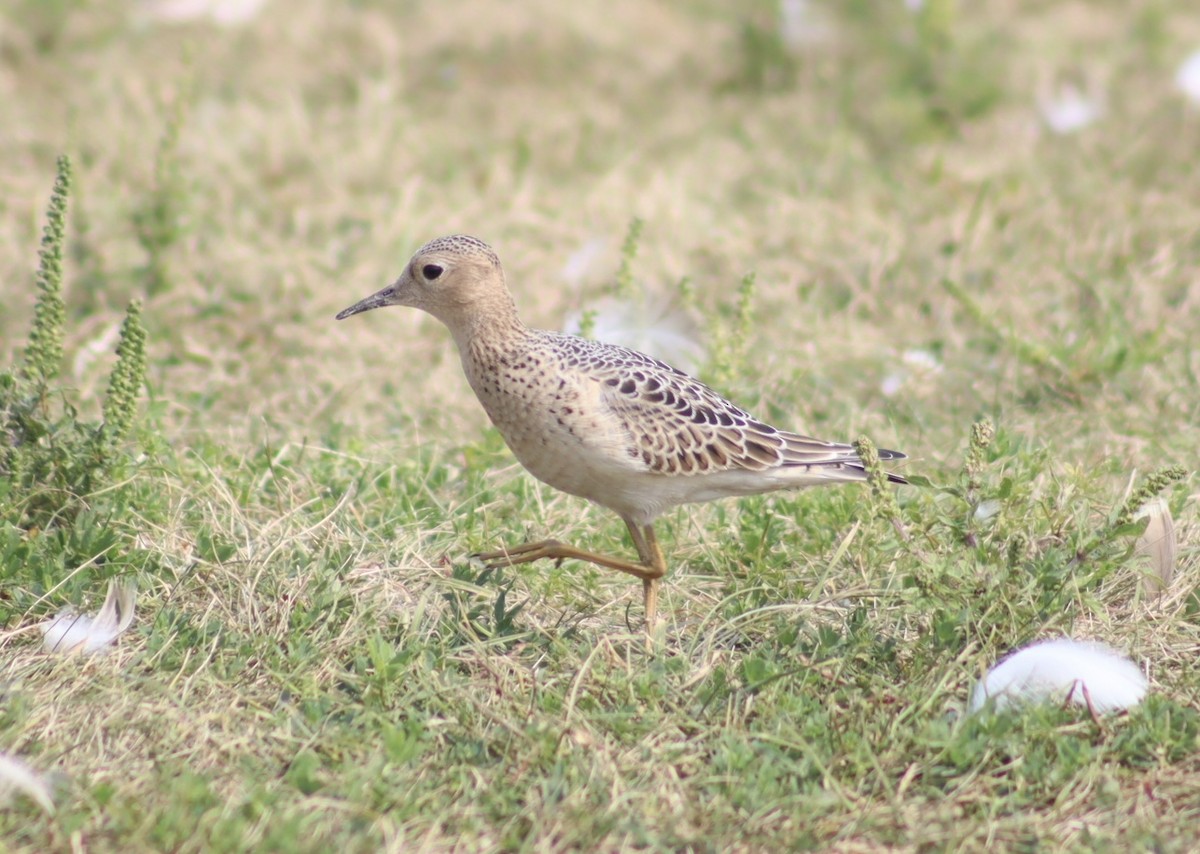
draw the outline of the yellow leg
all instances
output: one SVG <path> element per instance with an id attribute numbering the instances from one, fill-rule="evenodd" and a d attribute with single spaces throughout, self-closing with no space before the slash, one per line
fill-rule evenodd
<path id="1" fill-rule="evenodd" d="M 617 557 L 598 554 L 567 545 L 555 540 L 542 540 L 496 551 L 476 554 L 475 556 L 489 566 L 500 566 L 521 564 L 543 559 L 575 559 L 624 572 L 643 579 L 654 577 L 652 568 Z"/>
<path id="2" fill-rule="evenodd" d="M 645 620 L 645 626 L 648 634 L 653 632 L 655 626 L 660 579 L 667 573 L 665 559 L 657 541 L 653 526 L 648 524 L 640 528 L 627 518 L 626 523 L 642 565 L 652 570 L 650 577 L 643 577 Z"/>
<path id="3" fill-rule="evenodd" d="M 667 573 L 665 560 L 651 524 L 639 527 L 629 519 L 624 519 L 639 557 L 636 563 L 622 558 L 594 553 L 573 547 L 554 540 L 544 540 L 474 555 L 490 567 L 519 564 L 544 559 L 573 559 L 624 572 L 643 580 L 645 627 L 648 634 L 652 633 L 655 626 L 660 579 Z"/>

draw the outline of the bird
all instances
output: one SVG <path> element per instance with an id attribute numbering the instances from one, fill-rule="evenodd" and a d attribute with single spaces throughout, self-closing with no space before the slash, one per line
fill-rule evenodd
<path id="1" fill-rule="evenodd" d="M 643 581 L 644 629 L 654 632 L 660 583 L 668 564 L 654 531 L 654 520 L 673 506 L 786 489 L 867 480 L 863 462 L 851 445 L 812 438 L 766 424 L 687 373 L 638 351 L 573 335 L 527 327 L 520 318 L 497 253 L 485 241 L 461 233 L 433 239 L 417 250 L 395 282 L 337 313 L 337 320 L 391 305 L 421 309 L 446 325 L 457 347 L 466 379 L 492 422 L 522 466 L 545 484 L 612 510 L 625 522 L 638 560 L 583 550 L 550 538 L 476 555 L 488 566 L 512 565 L 544 559 L 574 559 L 626 573 Z M 880 460 L 903 460 L 902 452 L 879 449 Z M 906 484 L 904 477 L 887 472 L 889 482 Z"/>

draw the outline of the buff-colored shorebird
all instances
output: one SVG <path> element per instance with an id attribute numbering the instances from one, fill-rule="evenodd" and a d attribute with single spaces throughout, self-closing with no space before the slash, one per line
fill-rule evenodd
<path id="1" fill-rule="evenodd" d="M 659 584 L 667 568 L 652 522 L 671 506 L 784 489 L 865 480 L 861 461 L 850 445 L 821 441 L 766 425 L 685 373 L 641 353 L 623 347 L 554 332 L 531 329 L 520 320 L 497 255 L 485 242 L 471 236 L 455 235 L 433 240 L 418 250 L 396 282 L 339 313 L 338 319 L 394 304 L 426 310 L 448 327 L 457 345 L 467 379 L 490 418 L 522 465 L 543 483 L 614 510 L 625 521 L 639 558 L 635 561 L 581 550 L 550 539 L 479 555 L 488 564 L 522 563 L 545 558 L 576 559 L 628 573 L 643 580 L 646 628 L 653 629 Z M 879 450 L 881 460 L 903 459 L 902 452 Z M 904 478 L 889 474 L 890 481 L 905 484 Z"/>

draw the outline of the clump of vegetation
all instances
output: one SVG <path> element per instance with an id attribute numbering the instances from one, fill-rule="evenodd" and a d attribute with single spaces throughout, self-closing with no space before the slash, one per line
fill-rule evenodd
<path id="1" fill-rule="evenodd" d="M 65 316 L 62 267 L 66 214 L 71 186 L 70 162 L 65 156 L 58 159 L 57 176 L 48 207 L 37 275 L 38 303 L 22 363 L 0 373 L 0 493 L 5 499 L 0 510 L 0 525 L 28 532 L 68 528 L 96 490 L 115 481 L 114 476 L 133 461 L 126 443 L 137 419 L 137 401 L 145 376 L 145 337 L 139 301 L 131 301 L 121 331 L 116 363 L 109 381 L 100 424 L 83 420 L 64 389 L 55 383 L 63 361 Z"/>

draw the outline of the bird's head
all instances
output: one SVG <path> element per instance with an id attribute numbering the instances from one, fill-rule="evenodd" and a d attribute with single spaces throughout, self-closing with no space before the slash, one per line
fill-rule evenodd
<path id="1" fill-rule="evenodd" d="M 339 320 L 373 309 L 395 305 L 418 308 L 435 316 L 454 329 L 461 318 L 487 310 L 492 303 L 509 309 L 512 305 L 498 256 L 485 242 L 467 235 L 453 235 L 432 240 L 415 253 L 400 276 L 390 285 L 343 310 L 336 316 Z"/>

